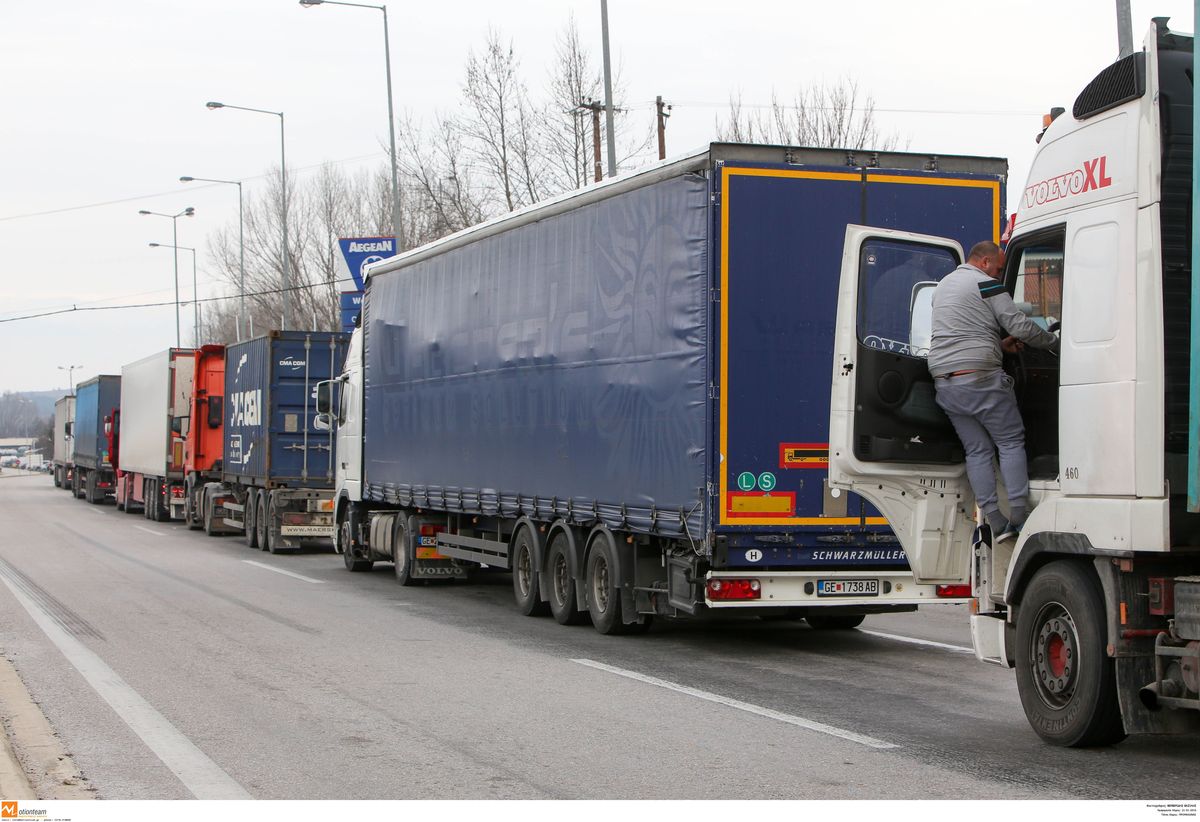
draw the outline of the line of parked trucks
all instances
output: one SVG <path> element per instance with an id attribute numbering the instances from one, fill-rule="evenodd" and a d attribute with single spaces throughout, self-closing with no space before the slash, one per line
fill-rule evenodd
<path id="1" fill-rule="evenodd" d="M 853 628 L 867 615 L 939 602 L 968 603 L 977 657 L 1015 670 L 1024 710 L 1039 735 L 1058 745 L 1110 744 L 1128 733 L 1190 733 L 1200 728 L 1200 499 L 1200 432 L 1199 291 L 1191 276 L 1192 41 L 1157 20 L 1140 51 L 1107 68 L 1044 130 L 1015 223 L 1003 219 L 1008 164 L 993 158 L 724 144 L 525 209 L 370 267 L 359 326 L 351 336 L 283 331 L 233 345 L 164 352 L 84 383 L 56 409 L 55 479 L 79 496 L 215 532 L 241 532 L 248 545 L 274 550 L 329 538 L 351 572 L 389 562 L 399 583 L 460 579 L 479 566 L 508 571 L 520 612 L 591 624 L 605 634 L 641 632 L 655 619 L 724 610 L 805 618 L 815 629 Z M 1034 321 L 1062 334 L 1062 358 L 1027 350 L 1009 362 L 1026 428 L 1034 510 L 1017 542 L 998 546 L 977 522 L 959 440 L 936 404 L 927 365 L 932 289 L 977 239 L 999 240 L 1007 224 L 1006 287 Z"/>
<path id="2" fill-rule="evenodd" d="M 347 335 L 327 332 L 278 332 L 229 346 L 207 345 L 197 349 L 171 348 L 125 366 L 120 375 L 102 375 L 78 384 L 75 394 L 56 403 L 54 482 L 94 505 L 114 499 L 117 509 L 158 521 L 180 520 L 209 534 L 242 533 L 248 546 L 274 551 L 298 548 L 303 540 L 328 538 L 332 529 L 334 457 L 331 433 L 314 429 L 316 385 L 337 372 L 344 357 Z"/>

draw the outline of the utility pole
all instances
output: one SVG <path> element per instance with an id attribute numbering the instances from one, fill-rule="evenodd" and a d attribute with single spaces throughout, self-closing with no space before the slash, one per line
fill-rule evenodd
<path id="1" fill-rule="evenodd" d="M 1133 45 L 1131 13 L 1129 0 L 1116 0 L 1117 24 L 1119 50 L 1118 59 L 1123 58 L 1133 53 Z"/>
<path id="2" fill-rule="evenodd" d="M 603 169 L 601 155 L 600 113 L 604 110 L 604 106 L 597 101 L 592 100 L 585 102 L 581 102 L 577 108 L 578 112 L 585 110 L 592 112 L 593 137 L 594 181 L 598 183 L 603 179 Z"/>
<path id="3" fill-rule="evenodd" d="M 660 95 L 656 97 L 657 121 L 658 151 L 658 156 L 660 160 L 664 160 L 666 156 L 665 137 L 665 121 L 670 115 L 671 105 L 666 105 L 664 110 L 664 102 L 662 96 Z"/>

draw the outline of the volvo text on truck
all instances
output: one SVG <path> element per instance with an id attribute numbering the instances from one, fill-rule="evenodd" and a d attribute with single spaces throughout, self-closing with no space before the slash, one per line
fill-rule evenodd
<path id="1" fill-rule="evenodd" d="M 114 423 L 119 414 L 121 394 L 121 377 L 112 375 L 101 375 L 76 385 L 75 421 L 72 427 L 74 469 L 71 486 L 75 496 L 94 504 L 101 504 L 114 493 L 117 450 L 116 445 L 117 430 Z"/>
<path id="2" fill-rule="evenodd" d="M 139 508 L 146 518 L 157 521 L 182 520 L 185 506 L 184 463 L 184 426 L 189 418 L 193 378 L 194 356 L 192 350 L 171 348 L 124 366 L 122 370 L 121 409 L 118 422 L 120 447 L 115 496 L 117 508 L 131 514 Z"/>
<path id="3" fill-rule="evenodd" d="M 247 545 L 274 552 L 299 548 L 302 542 L 328 541 L 332 528 L 333 493 L 335 476 L 333 432 L 315 428 L 317 384 L 338 373 L 345 361 L 348 334 L 328 332 L 274 331 L 264 336 L 225 347 L 222 482 L 204 486 L 212 520 L 244 534 Z"/>
<path id="4" fill-rule="evenodd" d="M 1128 734 L 1196 731 L 1200 726 L 1200 338 L 1197 321 L 1200 292 L 1192 273 L 1193 42 L 1158 19 L 1140 50 L 1102 70 L 1042 134 L 1008 244 L 1004 282 L 1018 305 L 1037 323 L 1061 334 L 1061 355 L 1027 349 L 1008 363 L 1025 424 L 1033 509 L 1017 541 L 993 545 L 984 529 L 975 529 L 973 500 L 953 430 L 931 402 L 933 390 L 924 360 L 929 338 L 930 297 L 937 276 L 915 286 L 911 301 L 888 305 L 893 330 L 882 334 L 862 306 L 870 304 L 886 267 L 917 256 L 961 259 L 961 248 L 950 241 L 854 226 L 846 230 L 830 418 L 831 483 L 847 492 L 857 492 L 879 507 L 896 529 L 920 584 L 972 584 L 972 635 L 978 658 L 1014 669 L 1024 711 L 1036 733 L 1054 744 L 1078 746 L 1114 743 Z"/>
<path id="5" fill-rule="evenodd" d="M 868 613 L 913 609 L 922 603 L 964 601 L 966 586 L 916 579 L 882 513 L 859 497 L 827 487 L 828 407 L 841 236 L 849 223 L 950 234 L 963 243 L 999 236 L 1007 163 L 989 158 L 714 144 L 703 151 L 500 218 L 373 266 L 344 375 L 322 395 L 322 410 L 338 416 L 337 548 L 353 572 L 390 560 L 400 583 L 462 577 L 477 564 L 511 571 L 516 605 L 527 614 L 549 611 L 563 624 L 589 619 L 604 634 L 642 630 L 654 615 L 692 615 L 709 608 L 804 616 L 815 628 L 852 628 Z M 896 273 L 889 299 L 907 303 L 913 285 L 952 265 L 948 257 L 931 255 Z"/>
<path id="6" fill-rule="evenodd" d="M 72 429 L 75 411 L 75 395 L 67 395 L 55 401 L 53 439 L 53 479 L 55 487 L 70 488 L 73 476 L 73 446 Z"/>

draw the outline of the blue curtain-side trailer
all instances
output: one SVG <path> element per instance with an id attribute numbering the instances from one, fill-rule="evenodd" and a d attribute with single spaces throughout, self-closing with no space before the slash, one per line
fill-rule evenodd
<path id="1" fill-rule="evenodd" d="M 816 628 L 855 625 L 865 614 L 963 598 L 962 592 L 914 585 L 902 551 L 883 518 L 862 500 L 826 489 L 829 398 L 837 291 L 846 225 L 861 224 L 954 236 L 965 246 L 999 238 L 1007 164 L 1001 159 L 715 144 L 703 152 L 555 199 L 382 262 L 369 273 L 362 318 L 340 386 L 339 443 L 351 455 L 339 484 L 337 546 L 353 571 L 391 560 L 401 581 L 460 575 L 472 563 L 512 570 L 517 605 L 530 614 L 548 608 L 563 623 L 587 618 L 606 634 L 643 628 L 653 615 L 693 614 L 705 608 L 738 608 L 805 616 Z M 907 300 L 924 271 L 896 271 L 893 299 Z"/>

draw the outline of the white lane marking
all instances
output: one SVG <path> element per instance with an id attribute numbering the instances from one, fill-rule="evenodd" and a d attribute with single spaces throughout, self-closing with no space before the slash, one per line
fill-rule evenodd
<path id="1" fill-rule="evenodd" d="M 266 564 L 251 560 L 242 560 L 246 563 L 266 570 L 285 575 L 313 584 L 324 584 L 324 580 L 319 580 L 289 571 L 282 569 L 276 568 Z"/>
<path id="2" fill-rule="evenodd" d="M 90 506 L 84 509 L 86 510 L 99 515 L 103 515 L 103 513 L 100 509 L 95 507 Z"/>
<path id="3" fill-rule="evenodd" d="M 974 651 L 971 647 L 960 646 L 911 637 L 861 629 L 860 627 L 859 633 L 900 642 L 941 649 L 956 653 L 961 653 L 974 655 Z"/>
<path id="4" fill-rule="evenodd" d="M 571 659 L 576 663 L 708 701 L 824 734 L 834 736 L 866 746 L 878 749 L 894 749 L 900 747 L 895 744 L 797 716 L 776 711 L 766 708 L 646 675 L 587 659 Z"/>
<path id="5" fill-rule="evenodd" d="M 176 728 L 98 656 L 56 624 L 40 606 L 25 596 L 1 568 L 0 578 L 35 622 L 85 680 L 112 708 L 115 712 L 197 799 L 254 799 L 249 793 Z"/>
<path id="6" fill-rule="evenodd" d="M 131 526 L 134 528 L 153 535 L 161 537 L 163 536 L 167 536 L 167 534 L 150 528 L 138 525 Z"/>

